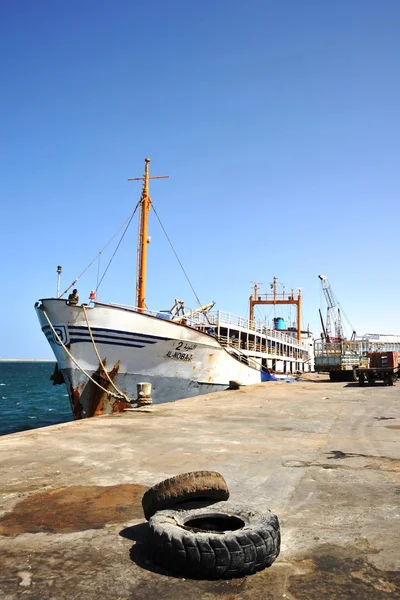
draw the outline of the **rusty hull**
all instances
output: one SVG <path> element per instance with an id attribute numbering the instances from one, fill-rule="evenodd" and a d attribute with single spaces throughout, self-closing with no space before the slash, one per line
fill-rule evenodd
<path id="1" fill-rule="evenodd" d="M 71 388 L 70 396 L 72 409 L 75 419 L 94 417 L 109 414 L 121 413 L 126 408 L 131 407 L 130 403 L 116 398 L 110 395 L 109 392 L 116 393 L 105 373 L 101 365 L 98 368 L 92 375 L 93 379 L 99 383 L 106 391 L 104 391 L 91 381 L 81 385 L 76 388 Z M 119 371 L 120 365 L 119 360 L 108 373 L 109 378 L 114 381 Z M 106 367 L 106 361 L 103 361 L 104 366 Z"/>

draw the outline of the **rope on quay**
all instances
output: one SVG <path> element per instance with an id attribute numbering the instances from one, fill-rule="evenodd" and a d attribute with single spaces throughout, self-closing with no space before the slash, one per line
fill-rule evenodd
<path id="1" fill-rule="evenodd" d="M 113 392 L 111 392 L 102 386 L 94 379 L 83 369 L 72 355 L 61 339 L 50 320 L 45 310 L 43 308 L 42 311 L 53 333 L 60 344 L 66 353 L 69 357 L 83 374 L 93 383 L 99 388 L 110 396 L 120 401 L 123 399 L 129 402 L 127 399 L 126 395 L 122 394 L 118 395 Z"/>

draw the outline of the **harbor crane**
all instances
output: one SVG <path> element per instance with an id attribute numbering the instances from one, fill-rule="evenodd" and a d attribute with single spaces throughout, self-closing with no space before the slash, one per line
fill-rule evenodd
<path id="1" fill-rule="evenodd" d="M 355 341 L 356 333 L 350 323 L 345 313 L 339 303 L 326 276 L 320 274 L 319 277 L 327 305 L 326 321 L 324 325 L 321 309 L 319 312 L 323 331 L 322 339 L 314 342 L 315 362 L 315 370 L 318 372 L 329 373 L 329 377 L 331 381 L 356 381 L 356 370 L 360 365 L 360 352 L 356 345 L 351 343 Z M 350 341 L 345 337 L 342 320 L 342 312 L 351 329 L 352 335 Z"/>
<path id="2" fill-rule="evenodd" d="M 322 288 L 327 304 L 326 324 L 324 325 L 321 312 L 320 313 L 321 322 L 324 336 L 327 343 L 341 341 L 345 339 L 342 321 L 341 309 L 338 301 L 326 276 L 324 275 L 320 275 L 318 276 L 321 281 Z M 352 339 L 355 339 L 355 332 L 352 327 Z"/>

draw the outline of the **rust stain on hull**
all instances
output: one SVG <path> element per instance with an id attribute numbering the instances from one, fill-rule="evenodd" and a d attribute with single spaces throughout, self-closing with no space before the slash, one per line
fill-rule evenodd
<path id="1" fill-rule="evenodd" d="M 111 404 L 112 414 L 118 413 L 122 413 L 125 408 L 131 408 L 131 404 L 128 402 L 121 400 L 114 400 L 116 401 Z"/>
<path id="2" fill-rule="evenodd" d="M 17 504 L 11 512 L 4 515 L 0 520 L 0 535 L 13 537 L 23 533 L 49 532 L 54 533 L 67 533 L 92 529 L 100 529 L 107 523 L 123 522 L 130 519 L 138 519 L 143 517 L 141 499 L 147 488 L 138 484 L 122 484 L 113 486 L 73 486 L 61 488 L 33 495 Z"/>
<path id="3" fill-rule="evenodd" d="M 114 382 L 120 368 L 119 360 L 108 373 L 107 377 L 101 365 L 92 376 L 95 381 L 107 391 L 101 389 L 90 380 L 87 382 L 79 399 L 80 404 L 83 409 L 80 413 L 80 416 L 75 416 L 75 419 L 92 417 L 107 414 L 121 413 L 124 409 L 130 407 L 130 403 L 125 401 L 116 399 L 108 394 L 110 392 L 115 393 L 115 390 L 109 380 L 108 377 Z M 78 390 L 73 390 L 73 394 L 77 394 Z M 106 362 L 104 359 L 103 363 L 106 368 Z M 74 409 L 74 415 L 78 414 Z"/>
<path id="4" fill-rule="evenodd" d="M 80 393 L 78 389 L 72 389 L 70 396 L 71 406 L 74 416 L 76 420 L 82 419 L 82 414 L 83 408 L 80 399 Z"/>

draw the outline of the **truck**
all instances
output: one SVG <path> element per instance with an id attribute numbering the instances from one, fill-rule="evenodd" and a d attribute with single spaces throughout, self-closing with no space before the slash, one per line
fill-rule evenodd
<path id="1" fill-rule="evenodd" d="M 361 386 L 367 382 L 372 383 L 377 380 L 383 380 L 386 385 L 393 385 L 399 374 L 398 353 L 400 346 L 400 336 L 388 334 L 366 334 L 361 337 L 357 336 L 356 332 L 349 321 L 352 333 L 350 340 L 345 337 L 342 320 L 342 313 L 346 316 L 338 301 L 326 276 L 319 275 L 327 306 L 326 322 L 324 323 L 321 310 L 319 312 L 322 329 L 321 338 L 314 341 L 315 371 L 324 373 L 328 373 L 331 381 L 358 381 Z"/>
<path id="2" fill-rule="evenodd" d="M 356 375 L 359 385 L 362 386 L 366 383 L 373 384 L 378 380 L 383 381 L 384 385 L 393 386 L 398 378 L 399 374 L 399 362 L 398 351 L 389 351 L 387 352 L 369 352 L 366 356 L 362 358 L 360 365 L 356 370 Z"/>
<path id="3" fill-rule="evenodd" d="M 315 372 L 328 373 L 331 381 L 357 381 L 356 370 L 360 365 L 362 356 L 362 350 L 359 343 L 355 343 L 350 341 L 346 342 L 326 342 L 326 340 L 320 340 L 316 339 L 314 343 L 315 363 Z"/>

